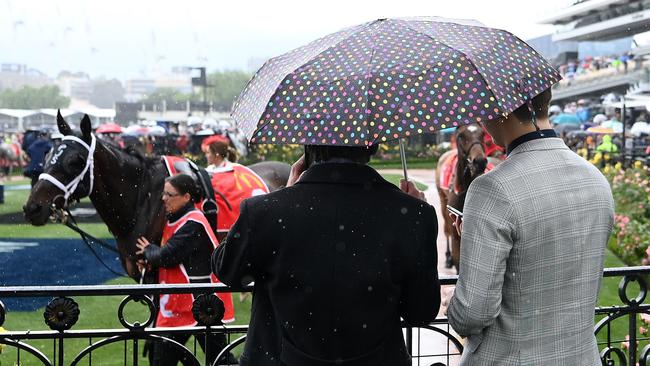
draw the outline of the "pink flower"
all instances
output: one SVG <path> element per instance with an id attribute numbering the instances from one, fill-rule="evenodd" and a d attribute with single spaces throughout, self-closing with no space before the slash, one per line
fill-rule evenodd
<path id="1" fill-rule="evenodd" d="M 625 342 L 621 342 L 621 348 L 626 349 L 630 348 L 629 347 L 629 335 L 626 335 L 625 337 L 626 341 Z"/>
<path id="2" fill-rule="evenodd" d="M 642 326 L 640 326 L 639 329 L 640 334 L 645 335 L 647 334 L 648 330 L 648 329 Z"/>
<path id="3" fill-rule="evenodd" d="M 640 316 L 641 319 L 644 323 L 649 324 L 650 324 L 650 314 L 645 313 L 641 313 Z"/>

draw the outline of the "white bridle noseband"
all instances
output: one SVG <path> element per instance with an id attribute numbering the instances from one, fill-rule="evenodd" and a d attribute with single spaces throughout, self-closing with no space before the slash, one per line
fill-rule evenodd
<path id="1" fill-rule="evenodd" d="M 96 140 L 95 136 L 91 134 L 91 142 L 90 146 L 76 136 L 65 136 L 62 138 L 62 142 L 67 140 L 76 142 L 88 150 L 88 155 L 85 166 L 81 173 L 66 185 L 51 175 L 46 173 L 39 174 L 39 180 L 46 180 L 53 184 L 61 190 L 63 191 L 64 195 L 65 204 L 67 204 L 68 199 L 75 191 L 78 185 L 83 179 L 87 172 L 89 173 L 89 185 L 88 196 L 92 193 L 93 189 L 94 173 L 93 169 L 94 167 L 94 153 L 96 145 Z"/>

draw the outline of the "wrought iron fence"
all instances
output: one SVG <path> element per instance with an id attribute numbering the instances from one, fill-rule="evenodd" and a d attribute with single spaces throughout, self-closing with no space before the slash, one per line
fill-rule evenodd
<path id="1" fill-rule="evenodd" d="M 0 354 L 0 365 L 79 365 L 106 364 L 100 350 L 111 347 L 110 357 L 113 364 L 137 365 L 145 360 L 140 356 L 144 347 L 152 342 L 166 342 L 183 355 L 183 365 L 210 364 L 209 356 L 214 350 L 207 349 L 201 354 L 197 349 L 197 340 L 206 340 L 206 347 L 210 347 L 210 337 L 226 336 L 226 346 L 219 351 L 213 364 L 226 364 L 230 352 L 238 352 L 245 341 L 246 325 L 222 325 L 220 320 L 224 310 L 214 293 L 233 291 L 224 285 L 200 284 L 183 285 L 46 286 L 16 287 L 5 287 L 0 289 L 0 299 L 7 298 L 53 297 L 46 307 L 42 318 L 50 330 L 12 330 L 0 334 L 0 344 L 5 346 L 4 354 Z M 643 314 L 650 314 L 650 304 L 644 304 L 648 290 L 646 279 L 650 273 L 650 266 L 605 269 L 604 278 L 621 277 L 618 296 L 621 304 L 595 308 L 597 320 L 595 329 L 604 365 L 631 365 L 650 366 L 650 341 L 639 317 Z M 413 364 L 425 366 L 457 364 L 463 348 L 463 340 L 452 331 L 446 318 L 442 317 L 425 327 L 404 329 L 407 348 L 413 356 Z M 193 309 L 198 326 L 174 328 L 152 328 L 156 312 L 154 300 L 159 294 L 192 293 L 196 298 Z M 116 309 L 102 309 L 107 312 L 114 311 L 122 328 L 112 329 L 74 329 L 80 313 L 85 310 L 73 299 L 89 296 L 125 296 Z M 130 321 L 127 309 L 133 303 L 144 304 L 144 319 Z M 175 335 L 194 335 L 195 341 L 188 346 L 170 339 Z M 0 327 L 12 316 L 0 302 Z M 452 286 L 456 284 L 456 276 L 441 276 L 441 285 Z M 614 331 L 622 327 L 613 324 L 625 321 L 628 339 Z M 638 285 L 638 292 L 633 296 L 628 295 L 634 282 Z M 252 291 L 251 285 L 236 291 Z M 70 342 L 77 342 L 75 347 L 70 347 Z"/>

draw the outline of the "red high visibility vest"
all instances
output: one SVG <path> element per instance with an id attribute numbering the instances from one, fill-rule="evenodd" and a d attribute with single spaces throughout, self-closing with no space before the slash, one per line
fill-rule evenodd
<path id="1" fill-rule="evenodd" d="M 226 162 L 223 166 L 215 168 L 207 168 L 208 172 L 212 175 L 212 184 L 215 190 L 220 192 L 227 198 L 228 205 L 220 195 L 216 194 L 216 198 L 218 209 L 217 232 L 228 232 L 239 216 L 240 212 L 240 202 L 246 199 L 255 196 L 268 193 L 269 190 L 263 179 L 250 169 L 240 164 L 234 163 Z"/>
<path id="2" fill-rule="evenodd" d="M 160 297 L 160 310 L 157 317 L 157 327 L 171 327 L 192 326 L 197 324 L 192 315 L 192 304 L 195 297 L 191 294 L 162 294 Z M 194 221 L 200 223 L 208 235 L 215 249 L 218 245 L 218 241 L 204 215 L 199 210 L 192 210 L 176 221 L 172 223 L 168 222 L 163 230 L 162 247 L 187 221 Z M 179 265 L 171 268 L 159 268 L 159 284 L 190 284 L 190 277 L 181 263 Z M 220 293 L 216 295 L 224 302 L 225 310 L 223 321 L 225 323 L 234 321 L 234 309 L 232 297 L 231 293 Z M 220 283 L 214 274 L 210 274 L 209 277 L 212 283 Z"/>

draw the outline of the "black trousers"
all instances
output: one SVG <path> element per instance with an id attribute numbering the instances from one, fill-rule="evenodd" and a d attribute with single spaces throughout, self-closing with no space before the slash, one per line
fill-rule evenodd
<path id="1" fill-rule="evenodd" d="M 169 342 L 164 342 L 156 341 L 151 344 L 151 349 L 149 353 L 150 364 L 154 366 L 175 366 L 180 362 L 184 365 L 188 365 L 188 361 L 184 356 L 182 352 Z M 209 354 L 208 355 L 209 365 L 212 365 L 221 350 L 227 345 L 225 334 L 210 334 Z M 190 334 L 166 334 L 165 337 L 173 340 L 183 345 L 188 341 L 191 336 Z M 205 337 L 197 334 L 196 339 L 204 353 L 205 351 Z M 204 360 L 199 360 L 202 364 Z"/>

